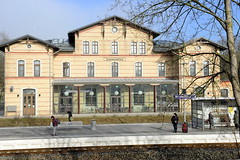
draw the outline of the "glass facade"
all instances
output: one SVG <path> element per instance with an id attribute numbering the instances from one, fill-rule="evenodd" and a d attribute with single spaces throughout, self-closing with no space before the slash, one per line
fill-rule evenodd
<path id="1" fill-rule="evenodd" d="M 148 84 L 137 84 L 129 86 L 122 84 L 114 84 L 106 86 L 97 85 L 85 85 L 78 87 L 71 85 L 54 85 L 54 103 L 53 114 L 65 114 L 70 111 L 75 114 L 94 113 L 128 113 L 153 112 L 178 111 L 178 100 L 174 99 L 174 95 L 178 92 L 178 84 L 162 84 L 155 86 Z"/>

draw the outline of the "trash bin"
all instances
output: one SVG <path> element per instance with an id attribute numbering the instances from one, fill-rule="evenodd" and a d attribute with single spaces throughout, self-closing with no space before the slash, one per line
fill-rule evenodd
<path id="1" fill-rule="evenodd" d="M 96 130 L 96 120 L 91 120 L 91 130 Z"/>
<path id="2" fill-rule="evenodd" d="M 182 125 L 182 131 L 183 133 L 187 133 L 188 131 L 188 125 L 185 121 Z"/>

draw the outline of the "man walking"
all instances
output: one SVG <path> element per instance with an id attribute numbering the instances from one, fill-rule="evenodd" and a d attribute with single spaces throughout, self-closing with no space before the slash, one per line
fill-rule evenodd
<path id="1" fill-rule="evenodd" d="M 58 123 L 55 117 L 53 116 L 51 116 L 53 129 L 53 133 L 52 136 L 56 136 L 56 128 L 58 124 Z"/>

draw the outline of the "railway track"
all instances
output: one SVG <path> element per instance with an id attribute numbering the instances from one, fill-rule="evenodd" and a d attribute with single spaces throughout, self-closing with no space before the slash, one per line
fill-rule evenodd
<path id="1" fill-rule="evenodd" d="M 32 154 L 30 155 L 37 154 L 57 154 L 55 153 L 66 154 L 76 152 L 107 152 L 112 151 L 110 152 L 119 151 L 129 151 L 150 150 L 162 150 L 183 149 L 192 149 L 201 148 L 205 149 L 210 148 L 240 148 L 240 144 L 238 143 L 201 143 L 197 144 L 178 144 L 148 145 L 136 145 L 116 146 L 106 146 L 86 147 L 78 147 L 58 148 L 51 148 L 35 149 L 31 149 L 11 150 L 1 150 L 0 152 L 0 156 L 21 155 L 25 155 Z"/>

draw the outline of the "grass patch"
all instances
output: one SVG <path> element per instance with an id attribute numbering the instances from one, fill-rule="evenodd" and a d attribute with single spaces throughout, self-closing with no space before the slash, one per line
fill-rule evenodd
<path id="1" fill-rule="evenodd" d="M 82 117 L 73 117 L 73 121 L 82 121 L 84 125 L 90 124 L 91 120 L 95 119 L 97 124 L 116 124 L 135 123 L 170 123 L 172 115 L 153 115 L 145 116 L 147 115 L 141 116 L 119 116 L 113 115 L 115 116 L 102 116 Z M 2 117 L 4 118 L 0 118 L 0 127 L 14 127 L 33 126 L 49 126 L 51 121 L 50 117 L 45 117 L 41 118 L 37 117 L 24 117 L 6 118 Z M 56 116 L 61 122 L 68 121 L 67 117 L 58 117 Z M 179 121 L 183 123 L 183 116 L 179 114 Z M 189 122 L 191 118 L 188 114 L 187 119 L 188 123 Z"/>

